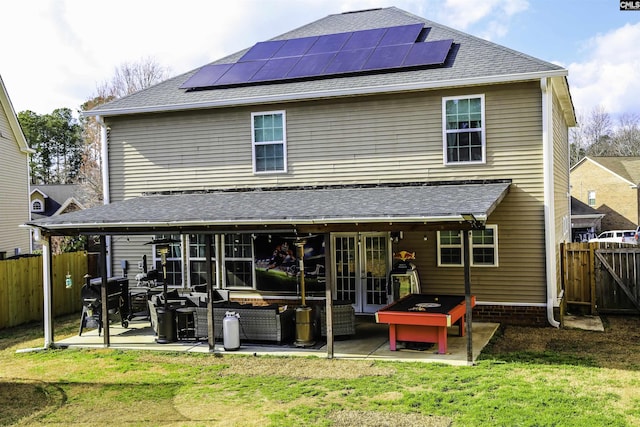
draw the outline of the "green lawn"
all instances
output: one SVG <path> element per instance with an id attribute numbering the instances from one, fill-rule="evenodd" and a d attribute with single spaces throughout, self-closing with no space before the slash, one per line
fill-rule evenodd
<path id="1" fill-rule="evenodd" d="M 639 426 L 640 419 L 640 318 L 636 317 L 606 319 L 607 331 L 603 333 L 545 328 L 503 328 L 483 353 L 476 367 L 455 367 L 437 364 L 240 356 L 104 350 L 51 350 L 44 352 L 16 353 L 17 349 L 42 346 L 42 325 L 32 325 L 0 331 L 0 425 L 21 425 L 208 426 L 212 425 L 243 426 Z M 77 333 L 77 316 L 57 320 L 56 335 Z"/>

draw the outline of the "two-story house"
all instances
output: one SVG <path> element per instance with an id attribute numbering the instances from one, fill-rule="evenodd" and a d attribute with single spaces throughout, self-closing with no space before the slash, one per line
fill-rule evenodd
<path id="1" fill-rule="evenodd" d="M 571 168 L 570 174 L 571 182 L 571 195 L 604 215 L 600 227 L 597 231 L 620 229 L 635 229 L 640 223 L 640 199 L 639 195 L 640 173 L 640 157 L 624 156 L 588 156 L 583 158 Z"/>
<path id="2" fill-rule="evenodd" d="M 372 313 L 386 304 L 394 252 L 413 251 L 423 293 L 464 294 L 465 267 L 470 268 L 472 293 L 477 297 L 474 318 L 503 322 L 558 325 L 553 313 L 560 293 L 559 242 L 570 241 L 568 128 L 576 123 L 565 69 L 392 7 L 331 15 L 90 111 L 101 124 L 106 174 L 104 206 L 33 222 L 46 233 L 90 233 L 117 236 L 108 244 L 112 270 L 126 261 L 135 266 L 145 255 L 158 268 L 162 256 L 148 243 L 155 235 L 174 238 L 166 263 L 168 284 L 180 288 L 194 287 L 212 276 L 214 286 L 229 290 L 231 298 L 262 301 L 295 299 L 301 293 L 297 246 L 304 239 L 305 280 L 310 299 L 323 299 L 328 285 L 335 299 L 350 301 L 358 313 Z M 473 226 L 468 243 L 462 236 Z"/>
<path id="3" fill-rule="evenodd" d="M 29 154 L 33 152 L 28 145 L 18 121 L 6 88 L 0 76 L 0 259 L 30 252 L 30 229 L 19 227 L 29 219 Z"/>

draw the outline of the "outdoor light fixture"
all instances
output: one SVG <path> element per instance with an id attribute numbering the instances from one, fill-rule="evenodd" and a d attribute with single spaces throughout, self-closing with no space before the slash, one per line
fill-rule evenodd
<path id="1" fill-rule="evenodd" d="M 472 223 L 473 223 L 477 221 L 476 217 L 471 213 L 461 213 L 462 218 L 466 221 Z"/>
<path id="2" fill-rule="evenodd" d="M 472 229 L 478 230 L 479 229 L 483 229 L 484 227 L 477 219 L 474 214 L 470 213 L 462 213 L 460 214 L 463 220 L 471 225 Z"/>

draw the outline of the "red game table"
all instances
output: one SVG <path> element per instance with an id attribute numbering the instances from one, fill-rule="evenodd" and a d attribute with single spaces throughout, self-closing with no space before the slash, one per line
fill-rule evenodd
<path id="1" fill-rule="evenodd" d="M 438 343 L 438 353 L 443 354 L 447 352 L 447 327 L 454 325 L 459 325 L 459 336 L 464 336 L 466 307 L 465 296 L 418 294 L 410 294 L 380 309 L 375 315 L 377 323 L 389 323 L 389 331 L 390 351 L 396 351 L 396 341 Z M 471 306 L 475 306 L 475 296 L 471 296 Z"/>

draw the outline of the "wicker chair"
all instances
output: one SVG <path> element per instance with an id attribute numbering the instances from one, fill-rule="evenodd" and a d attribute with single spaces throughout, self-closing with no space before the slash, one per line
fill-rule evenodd
<path id="1" fill-rule="evenodd" d="M 355 334 L 355 311 L 353 307 L 350 303 L 341 303 L 334 302 L 333 309 L 333 332 L 334 336 L 349 336 Z M 325 337 L 327 336 L 326 325 L 326 313 L 325 308 L 323 305 L 320 310 L 321 314 L 320 324 L 321 322 L 321 336 Z"/>

